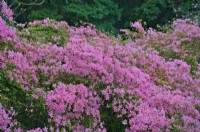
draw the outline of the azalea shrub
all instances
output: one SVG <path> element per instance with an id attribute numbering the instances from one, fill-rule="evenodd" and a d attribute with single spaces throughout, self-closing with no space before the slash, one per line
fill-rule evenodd
<path id="1" fill-rule="evenodd" d="M 97 30 L 94 25 L 90 25 L 77 27 L 70 26 L 64 21 L 58 22 L 47 18 L 41 21 L 36 20 L 25 25 L 21 24 L 17 24 L 12 21 L 12 12 L 2 0 L 2 9 L 0 19 L 0 124 L 0 131 L 8 131 L 20 132 L 24 131 L 33 132 L 63 131 L 88 132 L 124 131 L 128 132 L 149 131 L 157 132 L 164 131 L 189 131 L 196 132 L 200 131 L 200 27 L 188 20 L 175 20 L 171 26 L 169 26 L 167 31 L 157 31 L 153 29 L 144 29 L 141 23 L 137 22 L 131 24 L 133 30 L 122 29 L 122 34 L 117 37 L 108 36 Z"/>

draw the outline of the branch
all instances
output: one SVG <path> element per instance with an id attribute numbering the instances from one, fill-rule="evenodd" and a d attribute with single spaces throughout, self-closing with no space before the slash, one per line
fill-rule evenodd
<path id="1" fill-rule="evenodd" d="M 27 10 L 25 9 L 20 9 L 19 13 L 15 14 L 14 20 L 15 19 L 20 15 L 22 14 Z"/>
<path id="2" fill-rule="evenodd" d="M 25 5 L 29 5 L 27 6 L 32 5 L 40 5 L 44 3 L 46 1 L 43 0 L 39 3 L 37 3 L 37 1 L 37 0 L 36 1 L 36 2 L 29 3 L 19 2 L 21 1 L 15 0 L 20 4 Z"/>

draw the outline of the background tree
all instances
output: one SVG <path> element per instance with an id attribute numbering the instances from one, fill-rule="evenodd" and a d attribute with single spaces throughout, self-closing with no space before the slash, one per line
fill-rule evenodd
<path id="1" fill-rule="evenodd" d="M 175 0 L 177 1 L 171 0 L 12 0 L 8 2 L 10 6 L 14 9 L 17 14 L 15 17 L 15 21 L 25 23 L 23 22 L 32 21 L 36 19 L 43 19 L 48 17 L 52 19 L 61 20 L 65 20 L 71 25 L 79 26 L 83 24 L 83 22 L 88 22 L 93 24 L 97 26 L 100 30 L 107 31 L 117 33 L 119 29 L 123 28 L 127 28 L 130 24 L 131 20 L 132 21 L 142 20 L 146 22 L 148 27 L 156 27 L 158 23 L 159 25 L 163 25 L 171 21 L 175 18 L 190 18 L 196 21 L 200 21 L 199 15 L 200 9 L 200 4 L 199 0 Z"/>

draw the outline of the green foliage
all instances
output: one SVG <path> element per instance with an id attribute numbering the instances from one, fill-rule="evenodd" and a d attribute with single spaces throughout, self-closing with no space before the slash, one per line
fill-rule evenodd
<path id="1" fill-rule="evenodd" d="M 183 56 L 183 60 L 187 62 L 191 67 L 191 73 L 194 74 L 197 70 L 197 63 L 200 63 L 200 51 L 199 53 L 200 49 L 200 46 L 198 45 L 199 41 L 197 41 L 199 40 L 195 41 L 192 43 L 185 42 L 181 44 L 186 51 L 187 49 L 188 55 L 184 57 Z"/>
<path id="2" fill-rule="evenodd" d="M 177 1 L 165 0 L 146 0 L 146 1 L 141 3 L 141 5 L 131 9 L 131 12 L 135 12 L 133 13 L 132 13 L 129 19 L 132 20 L 136 20 L 139 18 L 140 18 L 148 23 L 148 27 L 149 26 L 155 27 L 157 24 L 161 24 L 161 25 L 165 24 L 169 21 L 176 17 L 175 10 L 178 9 L 182 12 L 181 14 L 187 11 L 188 7 L 191 6 L 192 2 L 192 0 L 181 0 Z"/>
<path id="3" fill-rule="evenodd" d="M 8 70 L 12 70 L 13 68 L 13 66 L 11 65 L 7 65 L 7 68 L 4 70 L 0 71 L 0 103 L 5 105 L 6 107 L 11 106 L 18 112 L 16 116 L 15 115 L 15 119 L 21 123 L 22 128 L 27 129 L 29 129 L 37 127 L 42 127 L 46 126 L 47 122 L 48 113 L 44 106 L 45 106 L 45 102 L 43 99 L 37 100 L 33 99 L 32 97 L 32 93 L 25 92 L 22 87 L 14 81 L 12 81 L 8 78 L 7 73 Z"/>
<path id="4" fill-rule="evenodd" d="M 9 42 L 11 43 L 7 44 L 0 42 L 0 51 L 6 49 L 11 49 L 12 51 L 13 47 L 13 43 Z"/>
<path id="5" fill-rule="evenodd" d="M 45 19 L 43 18 L 48 18 L 58 20 L 62 20 L 63 17 L 62 16 L 57 14 L 56 11 L 57 10 L 53 10 L 44 8 L 45 9 L 36 10 L 32 11 L 28 16 L 28 20 L 30 21 L 34 21 L 35 19 L 40 20 Z"/>
<path id="6" fill-rule="evenodd" d="M 111 108 L 101 107 L 100 111 L 101 113 L 101 117 L 102 121 L 104 121 L 105 125 L 105 129 L 106 127 L 107 131 L 112 132 L 124 132 L 126 128 L 125 129 L 125 125 L 124 127 L 121 122 L 122 122 L 122 119 L 118 118 L 117 119 L 117 114 L 113 112 L 113 110 Z"/>
<path id="7" fill-rule="evenodd" d="M 114 31 L 115 33 L 116 24 L 120 19 L 121 15 L 121 11 L 118 7 L 118 5 L 111 0 L 94 0 L 90 2 L 85 2 L 81 4 L 73 3 L 69 3 L 65 8 L 66 16 L 67 20 L 68 20 L 72 23 L 78 24 L 82 22 L 80 21 L 86 22 L 90 22 L 96 25 L 97 27 L 106 31 Z"/>
<path id="8" fill-rule="evenodd" d="M 25 38 L 29 40 L 31 42 L 38 43 L 36 42 L 43 43 L 47 43 L 51 42 L 52 44 L 56 44 L 60 46 L 64 46 L 66 44 L 68 36 L 67 38 L 68 33 L 67 35 L 67 29 L 62 28 L 62 29 L 60 28 L 56 29 L 50 26 L 46 27 L 36 26 L 35 27 L 31 27 L 23 29 L 20 33 L 20 38 Z M 55 36 L 58 39 L 54 39 Z M 28 34 L 26 33 L 29 32 Z"/>
<path id="9" fill-rule="evenodd" d="M 175 8 L 174 11 L 175 15 L 176 13 L 176 17 L 178 17 L 190 19 L 195 22 L 199 24 L 200 24 L 200 1 L 198 0 L 189 0 L 183 4 L 180 5 L 179 8 Z"/>
<path id="10" fill-rule="evenodd" d="M 164 25 L 170 21 L 174 18 L 190 18 L 195 21 L 199 22 L 200 20 L 199 16 L 200 10 L 200 4 L 198 0 L 180 0 L 176 1 L 166 0 L 72 0 L 45 0 L 44 3 L 39 4 L 38 5 L 39 1 L 34 4 L 34 0 L 27 0 L 23 1 L 17 0 L 12 0 L 8 2 L 14 10 L 16 14 L 15 19 L 19 22 L 23 22 L 32 21 L 36 19 L 40 19 L 49 18 L 57 20 L 63 20 L 67 21 L 71 25 L 77 25 L 75 26 L 81 25 L 85 22 L 91 23 L 97 26 L 97 28 L 103 30 L 101 31 L 118 33 L 118 29 L 124 28 L 129 26 L 130 21 L 136 21 L 140 19 L 147 22 L 147 26 L 156 27 L 157 24 Z M 29 3 L 28 5 L 21 2 Z"/>
<path id="11" fill-rule="evenodd" d="M 79 1 L 75 1 L 55 0 L 47 0 L 49 1 L 45 1 L 42 5 L 38 6 L 39 5 L 26 6 L 22 6 L 21 4 L 21 7 L 26 9 L 26 12 L 22 14 L 27 16 L 27 19 L 23 18 L 25 20 L 17 19 L 24 16 L 20 15 L 16 20 L 23 22 L 28 21 L 32 21 L 36 19 L 43 19 L 48 17 L 49 18 L 57 20 L 65 20 L 71 24 L 74 25 L 79 25 L 84 23 L 82 22 L 87 22 L 95 24 L 97 27 L 105 31 L 113 32 L 117 33 L 117 27 L 116 29 L 117 23 L 121 17 L 121 8 L 120 10 L 117 3 L 116 3 L 112 0 L 95 0 Z"/>

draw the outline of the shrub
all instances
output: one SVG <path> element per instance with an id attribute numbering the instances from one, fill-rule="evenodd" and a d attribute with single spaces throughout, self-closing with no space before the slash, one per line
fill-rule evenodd
<path id="1" fill-rule="evenodd" d="M 3 36 L 0 40 L 2 45 L 13 45 L 3 47 L 0 52 L 0 114 L 2 117 L 0 121 L 0 130 L 5 131 L 94 131 L 115 131 L 118 127 L 117 131 L 199 131 L 200 122 L 199 103 L 200 81 L 199 52 L 198 52 L 200 33 L 200 28 L 193 23 L 183 20 L 176 20 L 169 31 L 165 32 L 159 32 L 152 29 L 146 31 L 139 22 L 132 24 L 133 31 L 125 30 L 127 39 L 115 38 L 109 37 L 97 30 L 92 26 L 82 26 L 78 28 L 70 26 L 65 22 L 57 22 L 47 19 L 30 23 L 26 27 L 17 30 L 7 25 L 5 21 L 1 18 L 0 24 L 3 30 L 0 30 L 0 35 L 11 30 L 14 30 L 9 41 Z M 60 40 L 52 39 L 52 36 L 60 36 Z M 16 115 L 10 112 L 16 110 Z"/>

